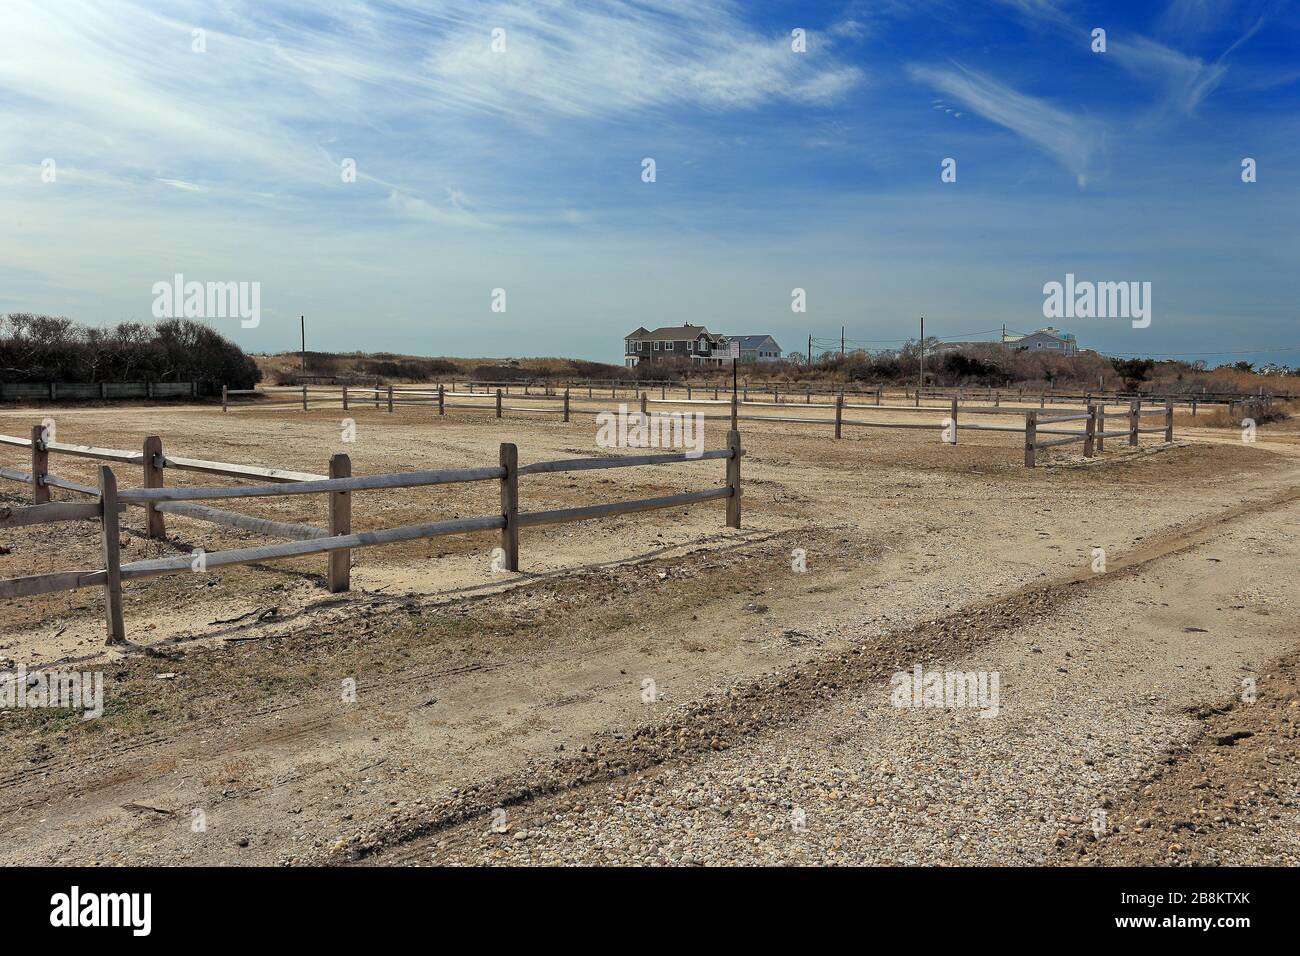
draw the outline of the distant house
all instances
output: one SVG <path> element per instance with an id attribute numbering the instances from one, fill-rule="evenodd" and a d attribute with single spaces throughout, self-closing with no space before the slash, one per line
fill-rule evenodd
<path id="1" fill-rule="evenodd" d="M 705 327 L 684 325 L 673 327 L 661 327 L 649 332 L 642 326 L 625 336 L 625 366 L 631 367 L 645 363 L 653 363 L 679 359 L 702 365 L 722 365 L 724 358 L 723 337 L 709 332 Z"/>
<path id="2" fill-rule="evenodd" d="M 740 344 L 739 362 L 773 362 L 780 361 L 782 353 L 780 346 L 770 334 L 744 334 L 724 336 L 728 346 L 731 342 L 739 340 Z"/>
<path id="3" fill-rule="evenodd" d="M 1030 334 L 1014 338 L 1008 336 L 1005 343 L 1013 348 L 1036 352 L 1049 352 L 1073 357 L 1078 354 L 1079 349 L 1074 335 L 1048 326 Z"/>
<path id="4" fill-rule="evenodd" d="M 997 346 L 999 343 L 985 341 L 944 341 L 928 347 L 928 354 L 934 354 L 951 351 L 964 351 L 980 347 Z"/>

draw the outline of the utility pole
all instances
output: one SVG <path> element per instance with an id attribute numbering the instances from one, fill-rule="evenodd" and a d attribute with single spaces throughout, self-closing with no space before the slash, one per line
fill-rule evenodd
<path id="1" fill-rule="evenodd" d="M 920 356 L 919 371 L 920 376 L 919 381 L 919 387 L 924 387 L 924 359 L 925 355 L 924 348 L 924 341 L 925 337 L 924 330 L 924 317 L 920 316 L 920 331 L 919 352 Z"/>
<path id="2" fill-rule="evenodd" d="M 305 336 L 305 315 L 300 315 L 301 343 L 301 371 L 304 376 L 306 373 L 306 359 Z"/>
<path id="3" fill-rule="evenodd" d="M 1005 344 L 1007 340 L 1006 331 L 1006 327 L 1003 323 L 1002 330 L 1002 335 L 1001 340 L 1002 344 Z"/>
<path id="4" fill-rule="evenodd" d="M 843 358 L 845 354 L 845 328 L 846 327 L 842 326 L 841 341 L 841 357 Z"/>
<path id="5" fill-rule="evenodd" d="M 808 340 L 807 363 L 808 366 L 811 366 L 812 339 L 813 337 L 809 334 Z"/>

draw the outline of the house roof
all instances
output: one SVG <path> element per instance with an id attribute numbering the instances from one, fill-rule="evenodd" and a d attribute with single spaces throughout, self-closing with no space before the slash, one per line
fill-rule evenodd
<path id="1" fill-rule="evenodd" d="M 775 339 L 769 334 L 764 333 L 762 334 L 751 334 L 731 335 L 727 336 L 728 341 L 734 341 L 739 340 L 741 349 L 759 349 L 766 341 L 770 339 L 775 343 Z"/>
<path id="2" fill-rule="evenodd" d="M 1075 341 L 1075 336 L 1071 333 L 1065 332 L 1050 326 L 1045 328 L 1041 328 L 1028 335 L 1020 337 L 1018 340 L 1040 335 L 1055 338 L 1061 341 Z"/>
<path id="3" fill-rule="evenodd" d="M 702 334 L 712 336 L 707 329 L 701 326 L 684 325 L 684 326 L 661 327 L 651 331 L 640 328 L 625 337 L 654 341 L 689 340 L 697 338 Z"/>

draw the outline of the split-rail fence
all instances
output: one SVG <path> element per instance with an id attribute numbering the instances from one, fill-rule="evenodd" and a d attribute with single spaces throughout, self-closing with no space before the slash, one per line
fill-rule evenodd
<path id="1" fill-rule="evenodd" d="M 496 466 L 353 476 L 348 455 L 332 456 L 328 476 L 164 455 L 159 437 L 146 438 L 141 453 L 44 441 L 41 426 L 35 426 L 30 440 L 0 435 L 0 444 L 29 447 L 32 455 L 31 472 L 0 467 L 0 477 L 31 485 L 31 506 L 0 506 L 0 529 L 88 519 L 101 524 L 103 568 L 63 571 L 0 580 L 0 599 L 10 599 L 93 586 L 103 587 L 108 643 L 123 643 L 122 582 L 153 576 L 318 554 L 328 554 L 328 587 L 332 593 L 349 590 L 352 549 L 485 530 L 499 530 L 502 570 L 519 571 L 520 531 L 525 528 L 725 500 L 727 527 L 741 527 L 741 441 L 738 431 L 729 432 L 726 448 L 701 452 L 558 460 L 519 465 L 516 444 L 501 443 Z M 534 475 L 641 466 L 678 465 L 698 460 L 725 460 L 725 483 L 719 487 L 652 498 L 537 511 L 520 511 L 519 478 Z M 493 480 L 500 485 L 500 511 L 495 514 L 357 533 L 351 531 L 351 497 L 354 492 L 443 485 Z M 120 554 L 120 515 L 131 505 L 146 513 L 145 532 L 149 538 L 165 538 L 164 516 L 169 513 L 291 540 L 282 543 L 121 563 Z M 329 507 L 326 528 L 276 521 L 240 514 L 197 502 L 307 494 L 326 495 Z M 95 488 L 49 473 L 50 454 L 77 456 L 141 467 L 143 487 L 122 489 L 111 466 L 101 464 Z M 261 481 L 252 486 L 166 487 L 163 478 L 167 468 Z M 95 498 L 89 502 L 50 501 L 51 487 Z"/>

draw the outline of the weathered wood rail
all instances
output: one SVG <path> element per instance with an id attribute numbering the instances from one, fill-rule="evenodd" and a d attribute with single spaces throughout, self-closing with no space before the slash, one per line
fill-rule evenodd
<path id="1" fill-rule="evenodd" d="M 666 386 L 661 387 L 661 398 L 653 398 L 645 389 L 636 394 L 641 414 L 648 414 L 652 405 L 729 409 L 729 414 L 695 413 L 705 420 L 729 421 L 731 429 L 738 429 L 740 421 L 832 426 L 835 439 L 842 439 L 844 427 L 939 431 L 946 443 L 956 445 L 961 430 L 1024 433 L 1026 437 L 1025 466 L 1034 467 L 1036 450 L 1084 441 L 1086 458 L 1103 449 L 1105 437 L 1129 437 L 1132 445 L 1137 434 L 1166 431 L 1166 441 L 1172 441 L 1172 400 L 1166 400 L 1162 407 L 1140 411 L 1138 415 L 1165 414 L 1168 422 L 1160 428 L 1138 428 L 1132 423 L 1128 432 L 1105 432 L 1108 406 L 1131 414 L 1134 408 L 1142 409 L 1141 399 L 1124 402 L 1109 399 L 1092 402 L 1082 407 L 1054 406 L 1046 417 L 1041 416 L 1047 396 L 1039 395 L 1040 411 L 1002 404 L 986 405 L 961 404 L 963 399 L 955 394 L 942 405 L 922 405 L 918 392 L 912 405 L 884 404 L 882 389 L 858 392 L 875 400 L 871 403 L 849 402 L 844 392 L 834 395 L 834 402 L 813 402 L 811 391 L 803 395 L 804 401 L 783 401 L 779 388 L 773 390 L 773 401 L 748 399 L 748 388 L 729 395 L 719 387 L 694 388 L 685 385 L 686 398 L 666 397 Z M 503 388 L 482 391 L 452 392 L 439 385 L 436 390 L 373 388 L 351 390 L 384 398 L 389 412 L 402 405 L 436 405 L 441 416 L 447 408 L 493 411 L 500 419 L 506 411 L 558 415 L 568 423 L 574 413 L 598 414 L 609 409 L 574 408 L 569 389 L 551 394 L 515 394 L 508 399 Z M 898 421 L 845 417 L 846 410 L 921 415 L 945 415 L 938 423 Z M 834 419 L 770 414 L 749 415 L 740 413 L 745 408 L 834 410 Z M 1041 426 L 1087 421 L 1091 415 L 1096 417 L 1094 441 L 1088 441 L 1085 433 Z M 984 424 L 965 420 L 969 416 L 1023 416 L 1023 425 Z M 333 393 L 325 401 L 341 401 L 343 409 L 349 409 L 349 389 L 344 387 L 341 394 Z M 693 398 L 695 392 L 712 393 L 714 398 Z M 510 404 L 505 402 L 552 403 L 546 406 Z M 251 406 L 257 408 L 284 407 L 274 403 Z M 1058 436 L 1040 442 L 1036 435 Z M 450 402 L 447 398 L 458 398 L 470 401 Z"/>
<path id="2" fill-rule="evenodd" d="M 1104 451 L 1105 438 L 1127 438 L 1129 447 L 1138 447 L 1140 433 L 1163 433 L 1163 439 L 1167 444 L 1174 441 L 1173 401 L 1166 401 L 1163 407 L 1144 408 L 1139 400 L 1128 403 L 1127 427 L 1121 430 L 1106 430 L 1106 405 L 1094 405 L 1081 414 L 1041 416 L 1036 409 L 1025 412 L 1024 441 L 1025 467 L 1035 468 L 1038 450 L 1079 442 L 1083 442 L 1083 454 L 1086 459 Z M 1041 427 L 1079 421 L 1086 423 L 1083 431 Z M 1163 423 L 1156 427 L 1141 426 L 1141 417 L 1159 415 L 1163 417 Z M 1040 440 L 1039 435 L 1067 436 Z"/>
<path id="3" fill-rule="evenodd" d="M 36 500 L 31 506 L 0 506 L 0 529 L 88 519 L 100 521 L 104 560 L 103 569 L 54 572 L 0 580 L 0 599 L 11 599 L 94 586 L 103 587 L 108 643 L 126 642 L 122 611 L 122 582 L 165 574 L 321 554 L 329 555 L 327 581 L 330 592 L 349 591 L 352 549 L 486 530 L 499 530 L 504 570 L 519 571 L 520 529 L 725 500 L 727 527 L 741 527 L 741 441 L 738 431 L 730 431 L 726 448 L 701 452 L 547 461 L 520 466 L 515 444 L 502 443 L 497 466 L 359 476 L 352 476 L 349 456 L 336 454 L 330 461 L 330 477 L 193 459 L 168 459 L 156 437 L 147 438 L 142 453 L 96 448 L 92 456 L 116 462 L 140 464 L 146 470 L 142 488 L 120 489 L 110 465 L 100 465 L 97 489 L 65 481 L 49 473 L 43 460 L 29 473 L 0 468 L 0 477 L 31 484 Z M 519 478 L 525 476 L 615 468 L 674 465 L 704 460 L 726 460 L 725 482 L 719 487 L 652 498 L 529 512 L 520 512 Z M 497 514 L 356 533 L 351 531 L 353 492 L 456 484 L 490 480 L 500 483 L 501 511 Z M 146 509 L 146 534 L 163 537 L 162 515 L 169 513 L 291 540 L 252 547 L 121 563 L 119 551 L 119 515 L 130 505 Z M 328 501 L 327 528 L 273 521 L 189 502 L 322 494 Z M 168 465 L 242 479 L 257 478 L 270 483 L 230 487 L 164 487 L 161 474 Z M 39 425 L 29 441 L 3 436 L 6 444 L 31 446 L 34 460 L 52 453 L 85 454 L 87 447 L 42 441 Z M 52 486 L 96 496 L 94 503 L 49 502 L 47 489 Z"/>

